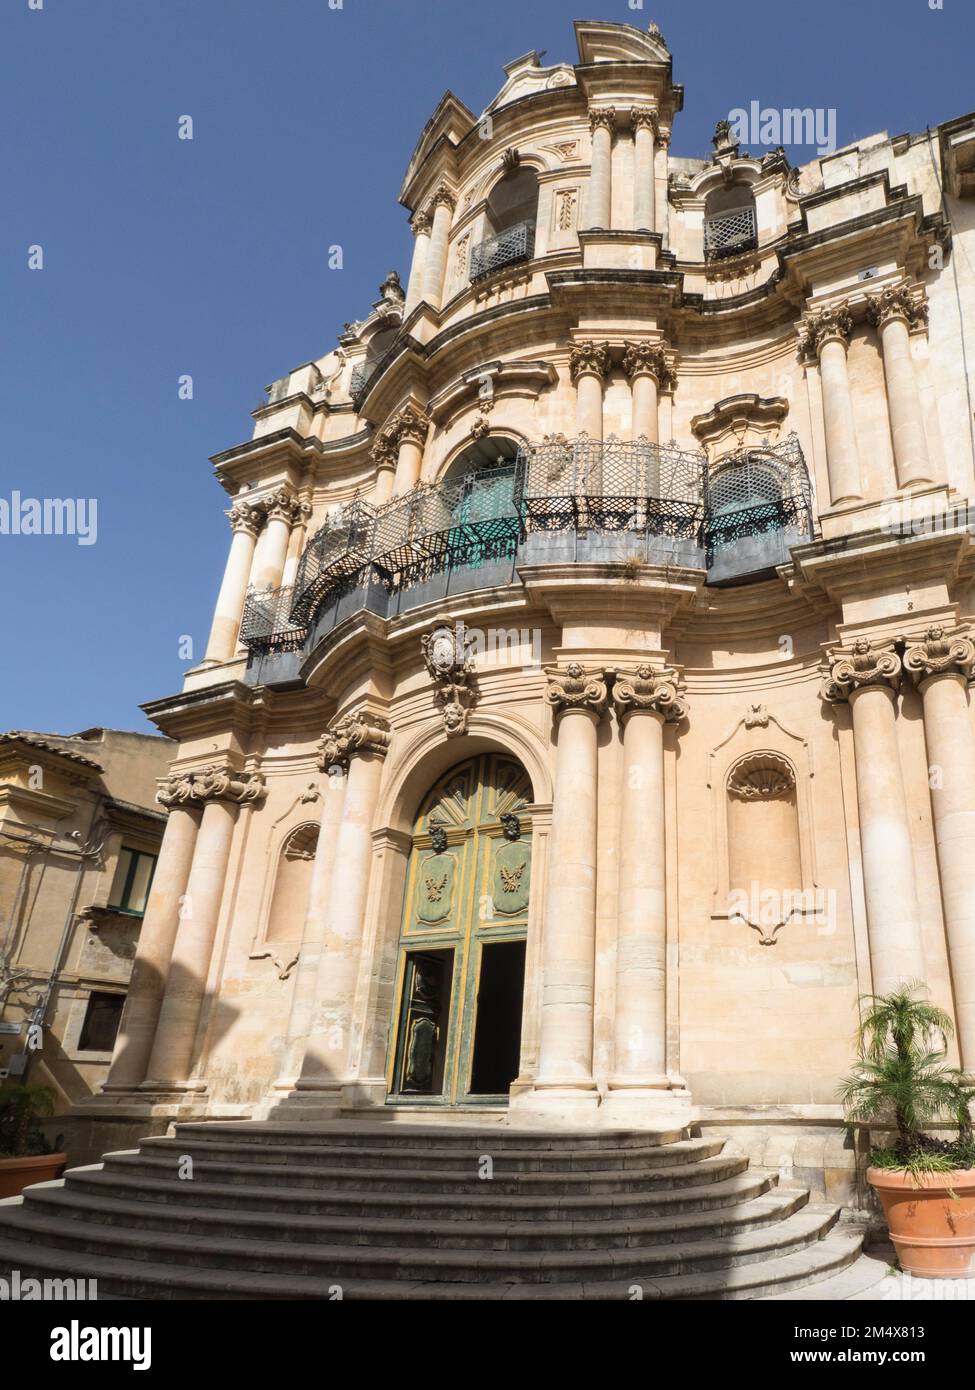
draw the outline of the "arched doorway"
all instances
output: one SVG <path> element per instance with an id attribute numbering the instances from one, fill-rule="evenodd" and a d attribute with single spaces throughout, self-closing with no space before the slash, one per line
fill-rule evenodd
<path id="1" fill-rule="evenodd" d="M 465 1104 L 504 1101 L 519 1069 L 526 941 L 531 871 L 530 781 L 523 767 L 508 755 L 488 753 L 461 763 L 440 779 L 425 797 L 415 820 L 405 886 L 387 1070 L 389 1101 L 401 1104 Z"/>

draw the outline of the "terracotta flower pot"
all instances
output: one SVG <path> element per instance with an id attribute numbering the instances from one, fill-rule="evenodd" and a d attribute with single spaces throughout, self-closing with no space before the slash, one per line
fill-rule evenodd
<path id="1" fill-rule="evenodd" d="M 877 1192 L 902 1269 L 917 1277 L 963 1278 L 975 1276 L 975 1169 L 921 1175 L 919 1188 L 907 1172 L 868 1167 L 867 1178 Z"/>
<path id="2" fill-rule="evenodd" d="M 52 1180 L 59 1176 L 67 1160 L 67 1155 L 62 1152 L 58 1153 L 7 1158 L 0 1158 L 0 1199 L 17 1196 L 28 1186 L 35 1183 Z"/>

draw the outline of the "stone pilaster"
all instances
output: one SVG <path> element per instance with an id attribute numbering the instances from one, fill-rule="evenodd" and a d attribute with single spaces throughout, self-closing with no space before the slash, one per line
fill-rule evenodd
<path id="1" fill-rule="evenodd" d="M 904 668 L 921 690 L 932 808 L 961 1063 L 967 1071 L 975 1070 L 975 748 L 967 690 L 975 668 L 975 645 L 967 628 L 951 631 L 937 624 L 928 629 L 921 640 L 909 643 L 904 656 Z"/>
<path id="2" fill-rule="evenodd" d="M 830 652 L 822 689 L 823 698 L 830 703 L 846 701 L 851 705 L 865 900 L 874 993 L 885 994 L 903 983 L 925 978 L 924 960 L 910 821 L 898 747 L 896 701 L 903 669 L 892 640 L 873 643 L 861 637 L 847 649 L 840 648 Z"/>

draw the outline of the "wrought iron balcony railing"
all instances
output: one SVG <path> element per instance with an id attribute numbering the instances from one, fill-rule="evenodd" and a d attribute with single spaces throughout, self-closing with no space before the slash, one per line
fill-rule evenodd
<path id="1" fill-rule="evenodd" d="M 506 266 L 530 260 L 534 252 L 535 221 L 526 221 L 517 224 L 494 236 L 486 239 L 474 248 L 471 257 L 470 280 L 474 282 Z"/>
<path id="2" fill-rule="evenodd" d="M 705 259 L 710 260 L 725 258 L 756 249 L 758 244 L 756 216 L 753 208 L 747 207 L 712 216 L 705 220 Z"/>
<path id="3" fill-rule="evenodd" d="M 374 360 L 358 364 L 353 370 L 350 377 L 349 393 L 352 398 L 356 398 L 363 394 L 373 376 L 376 372 L 378 362 Z"/>
<path id="4" fill-rule="evenodd" d="M 782 445 L 752 450 L 724 461 L 709 476 L 705 454 L 641 440 L 632 443 L 552 436 L 520 450 L 516 459 L 433 485 L 424 484 L 378 508 L 358 500 L 336 510 L 308 542 L 291 588 L 249 594 L 240 637 L 252 653 L 299 650 L 322 609 L 354 590 L 375 582 L 389 594 L 402 592 L 446 570 L 479 569 L 499 559 L 513 560 L 532 534 L 560 532 L 590 535 L 625 532 L 645 538 L 688 543 L 711 562 L 717 550 L 743 538 L 791 526 L 811 535 L 812 513 L 811 489 L 799 441 L 793 433 Z"/>

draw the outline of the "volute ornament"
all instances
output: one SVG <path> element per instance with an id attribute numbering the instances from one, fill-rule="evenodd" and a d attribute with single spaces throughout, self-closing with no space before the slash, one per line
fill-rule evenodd
<path id="1" fill-rule="evenodd" d="M 317 761 L 320 770 L 326 772 L 337 767 L 344 770 L 348 768 L 351 758 L 360 753 L 367 753 L 384 756 L 391 742 L 391 732 L 387 721 L 368 710 L 359 710 L 343 717 L 330 726 L 318 744 Z"/>
<path id="2" fill-rule="evenodd" d="M 678 673 L 670 668 L 654 668 L 650 663 L 643 663 L 633 672 L 618 671 L 613 688 L 613 703 L 621 719 L 637 711 L 649 711 L 659 715 L 667 722 L 678 722 L 686 716 L 687 706 L 680 690 Z"/>
<path id="3" fill-rule="evenodd" d="M 616 120 L 616 107 L 604 107 L 602 108 L 590 108 L 589 114 L 590 128 L 593 133 L 600 127 L 608 128 L 611 133 L 615 128 Z"/>
<path id="4" fill-rule="evenodd" d="M 895 318 L 902 318 L 911 330 L 926 325 L 928 320 L 928 304 L 923 298 L 916 297 L 909 285 L 902 284 L 894 286 L 889 286 L 878 293 L 869 297 L 867 303 L 867 316 L 873 326 L 882 329 L 886 323 Z"/>
<path id="5" fill-rule="evenodd" d="M 917 684 L 932 676 L 944 674 L 956 674 L 971 679 L 975 666 L 975 645 L 962 629 L 950 634 L 941 623 L 929 627 L 921 641 L 912 643 L 906 649 L 903 660 L 904 668 Z"/>
<path id="6" fill-rule="evenodd" d="M 623 370 L 629 379 L 641 374 L 648 374 L 654 376 L 659 386 L 665 387 L 674 383 L 674 372 L 666 350 L 661 344 L 644 341 L 625 341 L 622 362 Z"/>
<path id="7" fill-rule="evenodd" d="M 575 383 L 582 374 L 592 374 L 604 379 L 610 370 L 611 356 L 609 344 L 605 342 L 598 345 L 594 340 L 586 340 L 576 344 L 571 350 L 569 360 L 571 379 Z"/>
<path id="8" fill-rule="evenodd" d="M 254 536 L 259 533 L 264 519 L 262 510 L 257 506 L 248 502 L 238 502 L 227 513 L 233 533 L 246 532 Z"/>
<path id="9" fill-rule="evenodd" d="M 804 354 L 810 356 L 817 356 L 826 342 L 832 340 L 841 341 L 847 347 L 853 330 L 853 318 L 846 300 L 809 313 L 804 319 L 799 331 L 801 348 Z"/>
<path id="10" fill-rule="evenodd" d="M 210 764 L 202 767 L 171 775 L 157 793 L 156 801 L 168 810 L 174 807 L 199 806 L 209 801 L 224 800 L 240 805 L 258 803 L 266 794 L 265 778 L 258 772 L 247 773 L 236 770 L 225 764 Z"/>
<path id="11" fill-rule="evenodd" d="M 565 668 L 551 667 L 544 669 L 548 681 L 544 697 L 547 703 L 553 708 L 556 718 L 567 711 L 577 709 L 589 709 L 599 715 L 606 709 L 608 698 L 605 675 L 602 671 L 589 672 L 578 662 L 572 661 Z"/>
<path id="12" fill-rule="evenodd" d="M 824 672 L 822 698 L 830 703 L 845 702 L 856 690 L 872 685 L 883 686 L 896 691 L 899 685 L 903 667 L 891 640 L 873 643 L 867 638 L 857 638 L 849 649 L 839 648 L 830 653 Z"/>

